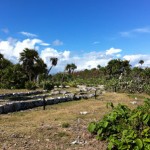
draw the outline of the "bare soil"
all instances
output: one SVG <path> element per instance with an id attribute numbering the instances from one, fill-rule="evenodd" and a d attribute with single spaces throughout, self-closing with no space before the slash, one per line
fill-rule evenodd
<path id="1" fill-rule="evenodd" d="M 5 150 L 66 150 L 106 150 L 108 144 L 104 141 L 98 141 L 88 132 L 87 128 L 88 124 L 92 121 L 97 121 L 101 119 L 104 115 L 111 111 L 111 108 L 107 109 L 106 106 L 107 102 L 113 102 L 115 106 L 119 103 L 125 104 L 132 108 L 143 103 L 144 98 L 149 96 L 144 94 L 136 95 L 129 95 L 121 93 L 105 93 L 100 96 L 96 99 L 91 99 L 76 101 L 68 102 L 55 105 L 46 106 L 46 111 L 41 107 L 29 110 L 23 111 L 2 115 L 0 115 L 0 149 Z M 137 100 L 137 104 L 134 105 L 130 102 Z M 87 114 L 81 114 L 81 112 L 87 112 Z"/>

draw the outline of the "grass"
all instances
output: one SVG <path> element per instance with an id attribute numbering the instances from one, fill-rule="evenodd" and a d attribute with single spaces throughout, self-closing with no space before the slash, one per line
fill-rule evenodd
<path id="1" fill-rule="evenodd" d="M 62 103 L 54 105 L 46 106 L 46 111 L 41 107 L 29 110 L 23 111 L 2 115 L 0 115 L 0 149 L 3 148 L 12 150 L 29 149 L 34 150 L 38 149 L 42 150 L 49 149 L 65 149 L 63 150 L 70 149 L 85 149 L 89 150 L 96 149 L 106 149 L 106 142 L 97 141 L 91 137 L 90 133 L 88 133 L 87 129 L 87 125 L 92 121 L 101 119 L 101 118 L 112 109 L 107 109 L 106 106 L 107 102 L 113 102 L 115 106 L 119 103 L 127 104 L 131 109 L 137 106 L 130 103 L 130 102 L 136 99 L 130 97 L 126 94 L 118 93 L 105 93 L 97 98 L 97 100 L 93 99 L 84 100 L 67 102 L 68 103 Z M 86 140 L 86 144 L 78 144 L 72 145 L 71 143 L 77 139 L 78 136 L 81 142 Z M 137 104 L 142 104 L 144 97 L 140 97 Z M 88 113 L 85 116 L 79 113 L 87 110 Z"/>

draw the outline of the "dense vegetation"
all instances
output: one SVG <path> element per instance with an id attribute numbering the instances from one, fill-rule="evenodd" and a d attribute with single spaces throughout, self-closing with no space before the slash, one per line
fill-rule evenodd
<path id="1" fill-rule="evenodd" d="M 61 72 L 54 75 L 50 75 L 50 70 L 51 72 L 52 67 L 57 65 L 58 58 L 50 58 L 51 67 L 47 69 L 47 65 L 44 62 L 39 56 L 36 50 L 26 48 L 20 55 L 18 64 L 14 64 L 8 60 L 1 54 L 0 55 L 0 88 L 13 89 L 25 88 L 30 89 L 35 89 L 39 87 L 46 89 L 50 89 L 54 87 L 54 85 L 66 85 L 75 86 L 79 84 L 84 84 L 88 86 L 94 85 L 95 86 L 101 84 L 105 85 L 106 90 L 112 91 L 123 92 L 128 92 L 132 93 L 137 92 L 145 92 L 150 94 L 150 67 L 144 68 L 142 66 L 145 60 L 139 60 L 140 67 L 132 67 L 127 60 L 122 60 L 118 59 L 110 60 L 107 65 L 108 66 L 102 67 L 99 65 L 95 68 L 89 69 L 91 70 L 86 69 L 81 71 L 74 71 L 78 68 L 74 63 L 66 64 L 66 67 L 64 68 L 64 72 Z"/>
<path id="2" fill-rule="evenodd" d="M 150 99 L 146 99 L 144 104 L 143 106 L 139 106 L 135 109 L 134 110 L 130 110 L 127 106 L 119 104 L 118 106 L 114 107 L 112 103 L 110 103 L 110 105 L 113 109 L 111 113 L 105 116 L 104 117 L 101 121 L 95 122 L 91 122 L 88 127 L 88 129 L 92 134 L 96 134 L 97 135 L 97 139 L 102 140 L 107 140 L 108 142 L 108 149 L 111 150 L 117 150 L 115 149 L 122 150 L 149 150 L 150 148 Z"/>

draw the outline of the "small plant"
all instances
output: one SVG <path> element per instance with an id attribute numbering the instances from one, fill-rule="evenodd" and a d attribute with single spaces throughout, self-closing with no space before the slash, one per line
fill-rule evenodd
<path id="1" fill-rule="evenodd" d="M 62 128 L 66 128 L 70 127 L 70 124 L 66 122 L 62 124 Z"/>

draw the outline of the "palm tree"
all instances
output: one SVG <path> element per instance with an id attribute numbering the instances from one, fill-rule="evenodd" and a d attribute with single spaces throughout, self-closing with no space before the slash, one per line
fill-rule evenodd
<path id="1" fill-rule="evenodd" d="M 69 74 L 73 73 L 76 68 L 77 70 L 77 66 L 73 63 L 71 64 L 67 64 L 65 68 L 66 72 L 67 70 Z"/>
<path id="2" fill-rule="evenodd" d="M 47 72 L 47 66 L 41 58 L 39 58 L 36 62 L 34 66 L 35 80 L 37 80 L 38 83 L 39 75 L 42 74 L 46 74 Z"/>
<path id="3" fill-rule="evenodd" d="M 100 71 L 101 66 L 102 65 L 97 65 L 97 67 Z"/>
<path id="4" fill-rule="evenodd" d="M 71 65 L 72 74 L 73 72 L 74 74 L 74 70 L 78 68 L 77 67 L 73 62 Z"/>
<path id="5" fill-rule="evenodd" d="M 66 72 L 67 70 L 70 75 L 71 73 L 71 64 L 67 64 L 65 68 Z"/>
<path id="6" fill-rule="evenodd" d="M 23 51 L 23 52 L 20 53 L 20 60 L 18 61 L 22 62 L 22 65 L 29 78 L 30 82 L 32 80 L 32 76 L 35 74 L 34 71 L 34 66 L 37 61 L 38 61 L 39 57 L 38 52 L 36 50 L 32 49 L 25 48 Z"/>
<path id="7" fill-rule="evenodd" d="M 51 72 L 52 67 L 57 65 L 58 59 L 59 58 L 53 57 L 51 59 L 50 57 L 51 65 L 50 69 L 49 69 L 47 74 L 49 74 L 50 70 Z"/>
<path id="8" fill-rule="evenodd" d="M 140 65 L 141 63 L 141 67 L 144 63 L 144 60 L 140 60 L 139 63 Z"/>

